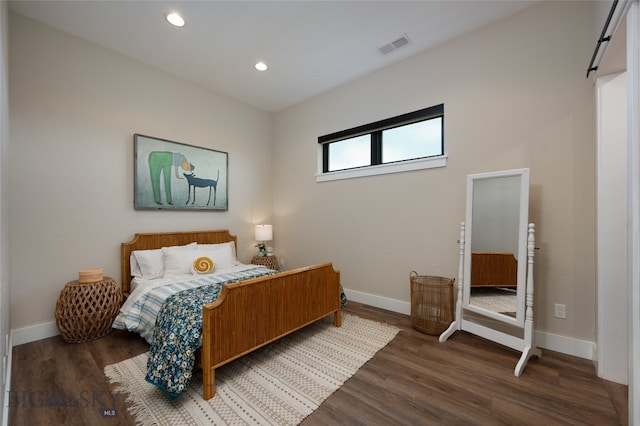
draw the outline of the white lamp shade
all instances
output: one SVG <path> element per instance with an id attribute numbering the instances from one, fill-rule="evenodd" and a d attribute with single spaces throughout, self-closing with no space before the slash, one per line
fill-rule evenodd
<path id="1" fill-rule="evenodd" d="M 258 241 L 268 241 L 272 240 L 273 236 L 272 225 L 256 225 L 255 228 L 255 240 Z"/>

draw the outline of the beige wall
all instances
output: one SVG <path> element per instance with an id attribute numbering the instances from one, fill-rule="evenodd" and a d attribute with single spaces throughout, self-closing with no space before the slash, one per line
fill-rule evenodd
<path id="1" fill-rule="evenodd" d="M 9 222 L 11 229 L 11 316 L 14 329 L 53 320 L 55 300 L 65 282 L 76 278 L 78 269 L 103 266 L 106 275 L 119 276 L 119 244 L 137 232 L 162 230 L 230 228 L 241 239 L 240 257 L 247 261 L 254 249 L 251 224 L 273 219 L 275 249 L 289 268 L 331 259 L 341 271 L 345 288 L 408 303 L 410 270 L 425 274 L 457 276 L 459 222 L 464 219 L 465 179 L 471 173 L 526 167 L 531 168 L 531 220 L 538 224 L 536 270 L 536 326 L 539 330 L 593 341 L 595 324 L 594 89 L 584 76 L 595 38 L 592 2 L 545 2 L 491 26 L 336 89 L 274 116 L 259 111 L 18 15 L 10 15 L 10 165 Z M 422 108 L 444 102 L 447 168 L 316 184 L 317 136 Z M 229 152 L 230 211 L 226 212 L 149 212 L 133 210 L 132 134 L 137 132 Z M 553 303 L 567 304 L 567 320 L 553 319 Z"/>
<path id="2" fill-rule="evenodd" d="M 134 233 L 164 230 L 229 229 L 240 239 L 239 256 L 247 262 L 254 250 L 251 224 L 266 220 L 271 213 L 271 168 L 268 160 L 271 150 L 272 116 L 161 72 L 140 63 L 18 15 L 11 13 L 9 41 L 11 131 L 10 138 L 9 218 L 11 235 L 11 324 L 13 329 L 54 320 L 55 301 L 65 282 L 76 279 L 79 269 L 102 267 L 106 275 L 120 279 L 119 244 L 133 237 Z M 133 136 L 135 132 L 229 152 L 229 212 L 181 212 L 133 211 Z"/>
<path id="3" fill-rule="evenodd" d="M 536 329 L 593 342 L 595 322 L 595 164 L 594 89 L 584 75 L 595 43 L 592 2 L 544 2 L 502 21 L 346 85 L 276 115 L 274 127 L 274 222 L 280 254 L 290 267 L 331 259 L 341 271 L 343 284 L 347 289 L 400 301 L 409 302 L 409 271 L 415 270 L 422 274 L 457 276 L 459 225 L 465 214 L 465 184 L 466 174 L 526 167 L 531 171 L 530 221 L 537 223 L 537 255 L 535 269 Z M 441 103 L 445 104 L 445 140 L 448 163 L 446 168 L 321 183 L 315 183 L 318 136 Z M 567 320 L 553 319 L 553 303 L 567 304 Z"/>
<path id="4" fill-rule="evenodd" d="M 10 332 L 10 288 L 9 273 L 8 202 L 7 168 L 8 162 L 6 152 L 9 138 L 8 127 L 9 122 L 8 107 L 8 2 L 0 2 L 0 9 L 0 356 L 2 360 L 0 375 L 2 379 L 0 389 L 6 395 L 5 388 L 8 390 L 10 384 L 8 379 L 9 357 L 11 349 L 8 337 Z M 8 410 L 3 403 L 0 412 L 0 417 L 3 422 L 7 420 Z"/>

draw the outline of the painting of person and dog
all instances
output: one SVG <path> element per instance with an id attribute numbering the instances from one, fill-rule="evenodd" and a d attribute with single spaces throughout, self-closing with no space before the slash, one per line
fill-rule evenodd
<path id="1" fill-rule="evenodd" d="M 228 153 L 194 146 L 138 134 L 134 134 L 134 208 L 140 209 L 207 210 L 227 210 L 228 206 L 227 182 L 228 170 Z"/>

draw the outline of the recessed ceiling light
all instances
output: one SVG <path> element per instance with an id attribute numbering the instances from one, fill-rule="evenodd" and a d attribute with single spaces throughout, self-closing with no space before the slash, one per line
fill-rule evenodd
<path id="1" fill-rule="evenodd" d="M 166 15 L 166 18 L 168 22 L 177 27 L 181 27 L 185 26 L 185 22 L 183 18 L 177 13 L 173 12 Z"/>
<path id="2" fill-rule="evenodd" d="M 268 67 L 264 62 L 259 62 L 255 64 L 255 68 L 260 71 L 265 71 L 269 68 Z"/>

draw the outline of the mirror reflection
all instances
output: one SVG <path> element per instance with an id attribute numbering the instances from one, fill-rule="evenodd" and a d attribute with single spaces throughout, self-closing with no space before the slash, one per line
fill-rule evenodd
<path id="1" fill-rule="evenodd" d="M 473 180 L 472 211 L 473 237 L 470 242 L 470 293 L 469 304 L 493 312 L 516 318 L 518 303 L 518 258 L 521 192 L 521 175 L 512 175 Z"/>
<path id="2" fill-rule="evenodd" d="M 524 169 L 474 175 L 469 176 L 467 199 L 468 210 L 467 215 L 468 232 L 465 250 L 465 274 L 467 278 L 464 292 L 465 306 L 469 309 L 482 313 L 488 313 L 500 320 L 522 322 L 524 301 L 524 287 L 526 268 L 526 229 L 528 198 L 528 174 Z"/>

